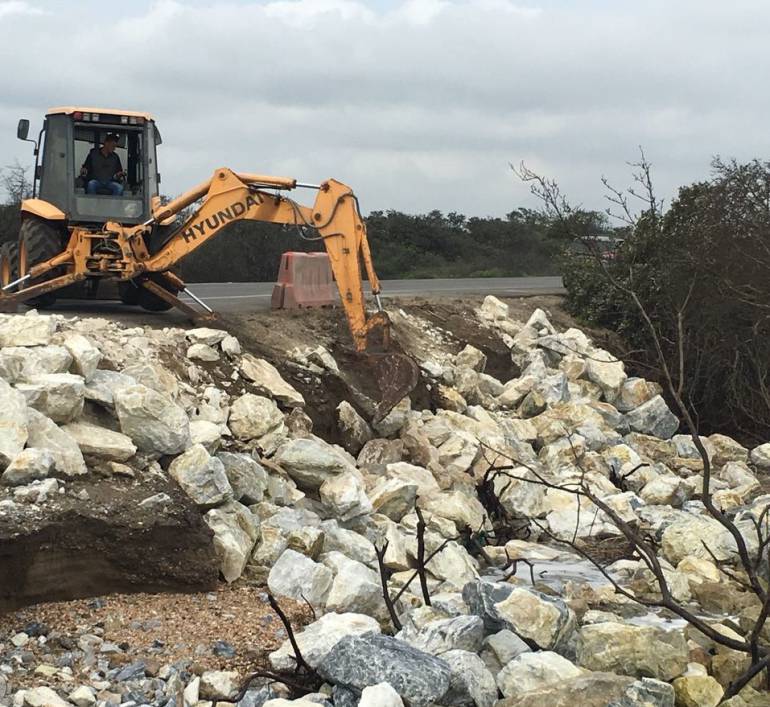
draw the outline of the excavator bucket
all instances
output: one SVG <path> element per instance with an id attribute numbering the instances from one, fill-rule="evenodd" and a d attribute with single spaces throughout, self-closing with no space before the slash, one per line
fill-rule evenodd
<path id="1" fill-rule="evenodd" d="M 417 365 L 411 357 L 400 353 L 385 353 L 383 354 L 366 354 L 373 369 L 380 389 L 380 396 L 374 412 L 373 421 L 378 422 L 384 418 L 403 398 L 407 397 L 416 386 L 419 379 L 419 370 Z"/>

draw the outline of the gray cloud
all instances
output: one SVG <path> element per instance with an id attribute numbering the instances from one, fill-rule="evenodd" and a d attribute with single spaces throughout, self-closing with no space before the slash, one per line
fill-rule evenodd
<path id="1" fill-rule="evenodd" d="M 767 42 L 770 5 L 759 0 L 622 3 L 597 0 L 543 0 L 542 5 L 495 0 L 412 0 L 387 4 L 354 0 L 289 0 L 132 4 L 112 18 L 101 3 L 14 2 L 0 2 L 0 61 L 5 68 L 0 96 L 0 157 L 30 163 L 28 148 L 14 139 L 16 118 L 29 117 L 37 125 L 48 106 L 78 103 L 144 109 L 156 115 L 165 140 L 161 156 L 165 190 L 174 194 L 205 178 L 217 166 L 295 176 L 311 182 L 333 175 L 355 187 L 365 208 L 439 209 L 500 215 L 517 206 L 533 203 L 526 187 L 516 181 L 507 164 L 522 161 L 557 178 L 576 201 L 601 208 L 601 175 L 622 185 L 630 181 L 625 161 L 635 158 L 640 143 L 654 163 L 660 193 L 670 197 L 678 185 L 705 177 L 712 154 L 764 157 L 770 149 L 766 120 L 770 103 L 763 81 L 768 72 Z"/>

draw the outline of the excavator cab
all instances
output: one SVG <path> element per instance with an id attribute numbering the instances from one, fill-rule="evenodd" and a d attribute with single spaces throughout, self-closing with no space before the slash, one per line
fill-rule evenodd
<path id="1" fill-rule="evenodd" d="M 35 196 L 66 214 L 71 224 L 101 224 L 111 219 L 126 224 L 139 224 L 150 218 L 154 202 L 159 198 L 160 175 L 158 171 L 156 149 L 161 142 L 161 137 L 152 116 L 146 113 L 92 108 L 61 107 L 50 109 L 47 113 L 36 144 L 36 156 L 40 158 L 34 173 Z M 81 168 L 91 150 L 100 148 L 109 134 L 118 135 L 116 151 L 124 172 L 122 183 L 124 193 L 118 197 L 103 188 L 93 194 L 87 193 L 86 177 L 81 174 Z M 29 122 L 23 119 L 19 124 L 18 137 L 27 139 Z"/>

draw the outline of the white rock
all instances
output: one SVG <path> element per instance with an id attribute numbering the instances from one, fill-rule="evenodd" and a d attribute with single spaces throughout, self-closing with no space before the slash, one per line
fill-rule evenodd
<path id="1" fill-rule="evenodd" d="M 175 479 L 185 493 L 201 508 L 209 508 L 224 504 L 233 499 L 233 491 L 226 476 L 222 462 L 218 458 L 210 456 L 202 445 L 198 444 L 191 447 L 184 453 L 173 460 L 169 467 L 169 475 Z"/>
<path id="2" fill-rule="evenodd" d="M 480 316 L 485 319 L 493 322 L 507 319 L 509 315 L 509 306 L 496 297 L 488 294 L 484 299 L 479 311 Z"/>
<path id="3" fill-rule="evenodd" d="M 668 439 L 672 437 L 679 427 L 679 420 L 670 410 L 661 396 L 657 395 L 625 415 L 630 426 L 633 431 L 651 435 L 664 439 Z"/>
<path id="4" fill-rule="evenodd" d="M 241 345 L 236 337 L 227 335 L 222 341 L 220 345 L 223 352 L 227 355 L 233 357 L 237 356 L 241 354 Z"/>
<path id="5" fill-rule="evenodd" d="M 7 486 L 18 486 L 27 484 L 33 481 L 46 478 L 54 466 L 54 457 L 50 451 L 42 449 L 26 448 L 19 453 L 11 462 L 0 477 L 0 484 Z"/>
<path id="6" fill-rule="evenodd" d="M 28 438 L 28 410 L 24 396 L 13 388 L 4 380 L 0 378 L 0 465 L 6 464 L 23 450 Z"/>
<path id="7" fill-rule="evenodd" d="M 474 653 L 464 650 L 453 650 L 442 654 L 441 658 L 449 664 L 451 671 L 450 686 L 449 690 L 441 700 L 446 704 L 472 704 L 478 707 L 493 707 L 497 701 L 498 690 L 495 679 L 480 657 Z"/>
<path id="8" fill-rule="evenodd" d="M 469 526 L 475 533 L 486 525 L 486 514 L 484 508 L 475 495 L 471 496 L 459 491 L 449 491 L 441 493 L 435 493 L 427 496 L 421 500 L 420 504 L 422 508 L 440 517 L 453 521 L 459 531 L 464 531 Z"/>
<path id="9" fill-rule="evenodd" d="M 319 490 L 319 496 L 326 509 L 341 521 L 347 521 L 362 515 L 370 514 L 373 509 L 372 503 L 367 496 L 363 479 L 360 472 L 348 471 L 324 481 Z"/>
<path id="10" fill-rule="evenodd" d="M 85 385 L 83 380 L 80 376 L 64 373 L 46 374 L 30 378 L 28 383 L 17 384 L 17 389 L 27 398 L 27 404 L 46 415 L 56 422 L 65 423 L 74 420 L 82 414 L 85 394 Z"/>
<path id="11" fill-rule="evenodd" d="M 283 415 L 273 400 L 262 396 L 247 393 L 239 397 L 232 403 L 229 421 L 229 426 L 236 438 L 245 441 L 259 439 L 277 431 L 283 426 L 284 420 Z"/>
<path id="12" fill-rule="evenodd" d="M 93 342 L 78 332 L 67 332 L 64 336 L 63 342 L 64 346 L 72 357 L 73 361 L 74 372 L 83 377 L 87 383 L 94 374 L 102 358 L 102 353 Z"/>
<path id="13" fill-rule="evenodd" d="M 487 361 L 486 355 L 481 351 L 468 343 L 455 357 L 455 364 L 458 366 L 464 366 L 472 369 L 478 372 L 484 372 Z"/>
<path id="14" fill-rule="evenodd" d="M 167 396 L 150 389 L 140 384 L 113 390 L 115 408 L 122 432 L 130 437 L 141 451 L 168 455 L 180 453 L 190 446 L 189 420 L 185 412 Z"/>
<path id="15" fill-rule="evenodd" d="M 223 330 L 204 327 L 186 330 L 185 335 L 190 341 L 210 346 L 214 346 L 225 340 L 229 336 L 227 332 Z"/>
<path id="16" fill-rule="evenodd" d="M 328 553 L 334 551 L 340 552 L 350 558 L 370 567 L 376 566 L 376 557 L 374 545 L 369 539 L 351 530 L 340 527 L 336 520 L 326 520 L 321 525 L 324 537 L 323 546 L 323 552 Z M 406 569 L 402 566 L 397 569 Z"/>
<path id="17" fill-rule="evenodd" d="M 94 425 L 82 422 L 73 422 L 61 428 L 75 440 L 83 454 L 109 460 L 123 462 L 128 460 L 136 454 L 137 449 L 130 438 L 124 434 Z"/>
<path id="18" fill-rule="evenodd" d="M 352 405 L 346 401 L 342 401 L 336 409 L 337 420 L 345 449 L 352 454 L 356 455 L 360 452 L 365 443 L 373 438 L 373 432 L 367 422 L 360 416 Z"/>
<path id="19" fill-rule="evenodd" d="M 206 671 L 201 675 L 200 690 L 200 697 L 206 699 L 214 701 L 231 699 L 235 696 L 240 688 L 241 677 L 237 671 Z"/>
<path id="20" fill-rule="evenodd" d="M 177 400 L 179 396 L 179 379 L 169 370 L 161 364 L 156 361 L 148 360 L 144 360 L 127 366 L 123 369 L 122 373 L 135 379 L 137 383 L 146 387 L 173 400 Z"/>
<path id="21" fill-rule="evenodd" d="M 113 371 L 98 369 L 91 375 L 90 379 L 86 381 L 85 390 L 85 398 L 111 409 L 114 405 L 114 395 L 117 390 L 136 385 L 136 380 L 130 376 Z"/>
<path id="22" fill-rule="evenodd" d="M 90 707 L 96 703 L 96 698 L 94 692 L 90 687 L 83 685 L 70 692 L 68 696 L 69 701 L 76 705 L 76 707 Z"/>
<path id="23" fill-rule="evenodd" d="M 388 682 L 383 682 L 376 685 L 365 687 L 362 692 L 361 697 L 358 703 L 358 707 L 403 707 L 403 702 L 400 696 Z"/>
<path id="24" fill-rule="evenodd" d="M 582 675 L 583 671 L 568 660 L 556 653 L 548 651 L 523 653 L 505 665 L 497 677 L 497 684 L 504 696 L 511 697 Z"/>
<path id="25" fill-rule="evenodd" d="M 384 602 L 380 577 L 376 572 L 362 564 L 350 559 L 338 552 L 331 552 L 323 558 L 324 564 L 336 574 L 326 600 L 326 610 L 341 613 L 351 612 L 371 616 L 378 619 L 385 620 L 388 615 Z"/>
<path id="26" fill-rule="evenodd" d="M 206 362 L 214 362 L 219 360 L 219 354 L 217 350 L 211 346 L 203 343 L 194 343 L 189 346 L 186 352 L 186 357 L 191 360 Z"/>
<path id="27" fill-rule="evenodd" d="M 291 385 L 282 378 L 278 370 L 271 364 L 263 359 L 257 358 L 249 354 L 245 354 L 241 361 L 240 371 L 246 379 L 252 381 L 254 387 L 260 394 L 269 396 L 278 401 L 290 406 L 304 406 L 305 402 L 303 396 Z"/>
<path id="28" fill-rule="evenodd" d="M 498 617 L 507 624 L 510 629 L 521 637 L 532 640 L 543 650 L 552 650 L 564 646 L 576 629 L 576 618 L 574 613 L 561 598 L 550 597 L 535 590 L 517 586 L 506 599 L 494 605 Z"/>
<path id="29" fill-rule="evenodd" d="M 344 454 L 334 447 L 316 438 L 293 439 L 280 447 L 273 459 L 297 484 L 302 490 L 317 490 L 326 479 L 347 471 L 355 471 L 355 467 Z"/>
<path id="30" fill-rule="evenodd" d="M 323 659 L 340 639 L 348 635 L 360 635 L 371 632 L 380 633 L 380 626 L 374 618 L 366 615 L 351 613 L 340 614 L 331 612 L 324 615 L 295 634 L 298 645 L 303 656 L 310 666 L 314 668 L 318 666 Z M 296 666 L 296 662 L 290 641 L 287 639 L 278 650 L 269 655 L 270 664 L 274 670 L 284 671 L 293 670 Z"/>
<path id="31" fill-rule="evenodd" d="M 381 437 L 388 438 L 394 436 L 399 432 L 406 422 L 411 409 L 411 400 L 407 397 L 399 402 L 383 419 L 373 425 L 375 432 Z"/>
<path id="32" fill-rule="evenodd" d="M 334 574 L 328 568 L 293 550 L 287 549 L 281 555 L 272 568 L 268 576 L 268 587 L 273 594 L 280 596 L 287 596 L 300 601 L 306 600 L 317 609 L 322 607 L 331 588 Z"/>
<path id="33" fill-rule="evenodd" d="M 189 422 L 190 435 L 192 444 L 202 444 L 210 453 L 214 453 L 218 449 L 222 442 L 221 431 L 221 426 L 208 420 L 196 419 Z"/>
<path id="34" fill-rule="evenodd" d="M 233 490 L 234 499 L 248 505 L 258 503 L 263 500 L 264 494 L 268 486 L 268 475 L 264 468 L 254 459 L 250 455 L 225 452 L 220 452 L 216 457 L 222 462 L 229 482 Z"/>
<path id="35" fill-rule="evenodd" d="M 70 707 L 69 703 L 58 696 L 56 692 L 50 688 L 44 686 L 40 686 L 23 691 L 23 701 L 20 707 Z"/>
<path id="36" fill-rule="evenodd" d="M 81 475 L 87 473 L 86 465 L 81 451 L 76 441 L 68 434 L 60 428 L 49 418 L 33 409 L 28 409 L 28 446 L 48 450 L 54 457 L 54 468 L 60 473 L 69 477 Z"/>
<path id="37" fill-rule="evenodd" d="M 586 375 L 589 380 L 599 385 L 603 392 L 605 399 L 609 402 L 613 401 L 618 395 L 627 379 L 623 362 L 605 350 L 595 349 L 586 360 Z"/>
<path id="38" fill-rule="evenodd" d="M 240 577 L 249 560 L 259 533 L 259 527 L 258 520 L 248 508 L 237 502 L 233 502 L 224 506 L 208 511 L 204 517 L 205 521 L 214 533 L 213 544 L 220 561 L 220 570 L 226 582 L 232 582 Z"/>
<path id="39" fill-rule="evenodd" d="M 761 445 L 760 445 L 751 450 L 750 455 L 750 460 L 754 465 L 763 470 L 770 469 L 770 443 L 766 443 Z"/>
<path id="40" fill-rule="evenodd" d="M 396 478 L 382 480 L 370 493 L 371 505 L 375 511 L 386 516 L 392 520 L 398 522 L 409 512 L 414 508 L 417 491 L 417 485 L 408 481 Z"/>
<path id="41" fill-rule="evenodd" d="M 430 621 L 425 625 L 418 628 L 410 624 L 406 624 L 396 637 L 423 651 L 439 657 L 448 651 L 457 650 L 469 651 L 474 653 L 480 650 L 484 636 L 484 626 L 481 617 L 470 615 L 465 615 L 446 619 Z"/>
<path id="42" fill-rule="evenodd" d="M 56 329 L 56 323 L 53 317 L 39 315 L 33 310 L 25 316 L 11 316 L 0 320 L 0 348 L 14 346 L 41 346 L 49 344 Z"/>

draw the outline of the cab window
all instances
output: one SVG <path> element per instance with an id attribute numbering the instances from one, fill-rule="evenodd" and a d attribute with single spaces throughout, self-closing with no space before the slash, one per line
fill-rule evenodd
<path id="1" fill-rule="evenodd" d="M 108 133 L 118 133 L 119 141 L 115 151 L 119 158 L 125 174 L 124 189 L 124 196 L 141 196 L 143 192 L 144 181 L 143 176 L 143 159 L 142 130 L 127 130 L 125 125 L 112 127 L 102 125 L 96 126 L 88 124 L 76 124 L 74 128 L 74 153 L 76 178 L 75 183 L 76 193 L 85 194 L 85 179 L 79 176 L 81 167 L 84 163 L 91 149 L 101 147 Z"/>

